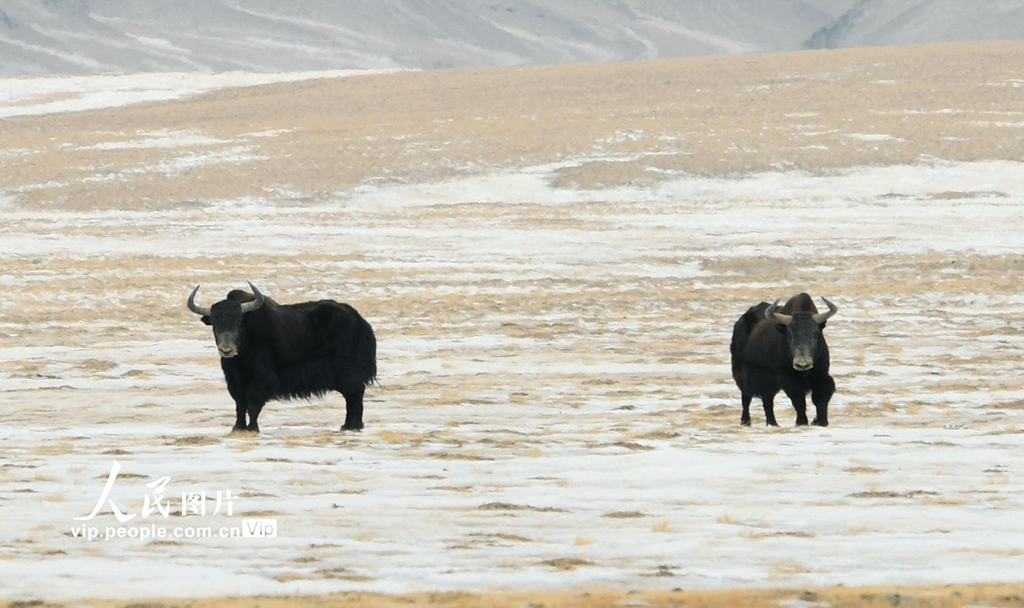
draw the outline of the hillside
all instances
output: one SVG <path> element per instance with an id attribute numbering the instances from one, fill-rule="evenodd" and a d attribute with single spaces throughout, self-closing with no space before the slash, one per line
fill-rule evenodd
<path id="1" fill-rule="evenodd" d="M 1024 0 L 1000 0 L 977 4 L 956 0 L 700 0 L 683 3 L 667 0 L 596 0 L 592 2 L 524 0 L 382 0 L 372 3 L 335 3 L 324 0 L 285 4 L 270 0 L 182 0 L 178 2 L 95 0 L 52 1 L 6 0 L 0 5 L 0 76 L 83 75 L 107 73 L 248 71 L 261 73 L 335 69 L 438 69 L 574 63 L 755 53 L 817 48 L 899 45 L 953 41 L 1024 40 Z"/>
<path id="2" fill-rule="evenodd" d="M 902 45 L 941 42 L 1008 40 L 1024 40 L 1024 0 L 1005 0 L 974 3 L 961 0 L 862 0 L 829 26 L 818 31 L 807 42 L 808 48 L 835 48 L 865 46 Z"/>
<path id="3" fill-rule="evenodd" d="M 273 0 L 140 0 L 128 3 L 111 0 L 82 0 L 42 3 L 37 0 L 5 0 L 0 6 L 0 75 L 88 74 L 169 71 L 218 71 L 241 70 L 261 72 L 348 68 L 448 68 L 584 62 L 703 55 L 716 55 L 797 49 L 816 30 L 828 24 L 850 0 L 704 0 L 682 3 L 665 0 L 595 1 L 486 0 L 381 0 L 370 3 L 301 2 L 284 4 Z"/>

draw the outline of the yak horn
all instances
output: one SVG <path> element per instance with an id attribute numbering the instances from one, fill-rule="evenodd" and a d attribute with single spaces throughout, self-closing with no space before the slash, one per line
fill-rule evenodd
<path id="1" fill-rule="evenodd" d="M 770 320 L 785 325 L 789 325 L 793 320 L 792 316 L 778 313 L 778 300 L 777 300 L 765 310 L 765 317 Z"/>
<path id="2" fill-rule="evenodd" d="M 190 295 L 187 301 L 187 305 L 190 311 L 191 311 L 198 315 L 204 316 L 208 316 L 211 314 L 209 308 L 201 307 L 195 304 L 194 299 L 200 287 L 198 284 Z"/>
<path id="3" fill-rule="evenodd" d="M 838 309 L 833 303 L 826 298 L 822 297 L 821 299 L 825 302 L 829 309 L 829 311 L 825 313 L 820 313 L 816 314 L 811 318 L 817 323 L 821 323 L 825 321 L 836 313 Z"/>
<path id="4" fill-rule="evenodd" d="M 263 306 L 265 302 L 265 297 L 249 280 L 248 283 L 255 297 L 255 301 L 243 303 L 241 307 L 241 313 L 247 313 L 256 310 Z"/>

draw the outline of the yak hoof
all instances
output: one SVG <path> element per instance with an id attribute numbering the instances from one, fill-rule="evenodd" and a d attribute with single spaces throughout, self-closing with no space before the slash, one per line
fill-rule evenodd
<path id="1" fill-rule="evenodd" d="M 779 426 L 777 422 L 773 421 L 767 421 L 766 424 L 766 426 L 771 427 L 777 427 Z"/>
<path id="2" fill-rule="evenodd" d="M 749 426 L 751 425 L 751 421 L 749 418 L 748 418 L 741 419 L 741 423 L 740 421 L 741 426 Z"/>
<path id="3" fill-rule="evenodd" d="M 340 431 L 360 431 L 365 427 L 361 422 L 357 424 L 346 424 L 341 427 Z"/>
<path id="4" fill-rule="evenodd" d="M 812 422 L 811 424 L 815 426 L 826 427 L 828 426 L 828 422 L 827 420 L 819 422 L 819 421 L 816 417 Z"/>
<path id="5" fill-rule="evenodd" d="M 250 424 L 246 427 L 246 431 L 254 433 L 258 433 L 261 431 L 260 430 L 257 424 Z"/>
<path id="6" fill-rule="evenodd" d="M 807 426 L 808 422 L 806 418 L 802 419 L 798 419 L 796 422 L 796 426 Z"/>

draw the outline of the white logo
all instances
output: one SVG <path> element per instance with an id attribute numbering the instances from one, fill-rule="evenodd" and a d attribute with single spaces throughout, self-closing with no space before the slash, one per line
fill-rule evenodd
<path id="1" fill-rule="evenodd" d="M 277 519 L 244 519 L 242 523 L 242 538 L 277 538 Z"/>
<path id="2" fill-rule="evenodd" d="M 119 508 L 110 495 L 121 469 L 120 463 L 115 460 L 99 497 L 92 510 L 88 515 L 72 518 L 76 521 L 91 521 L 107 506 L 121 525 L 140 517 L 135 524 L 158 514 L 166 520 L 175 512 L 183 517 L 199 517 L 223 515 L 232 517 L 234 502 L 239 497 L 228 490 L 219 490 L 210 496 L 206 491 L 185 490 L 181 492 L 180 508 L 174 511 L 173 499 L 164 496 L 171 479 L 168 475 L 145 484 L 142 506 L 138 514 Z M 124 538 L 145 540 L 167 538 L 275 538 L 277 534 L 277 521 L 273 519 L 243 519 L 243 527 L 223 527 L 181 526 L 169 528 L 153 523 L 141 523 L 137 525 L 101 528 L 87 525 L 72 527 L 72 535 L 90 540 Z"/>
<path id="3" fill-rule="evenodd" d="M 110 497 L 110 494 L 121 468 L 120 462 L 113 460 L 110 473 L 95 507 L 87 516 L 73 518 L 77 521 L 87 521 L 93 519 L 102 509 L 107 502 L 119 523 L 125 523 L 136 517 L 139 513 L 128 513 L 121 511 Z M 145 495 L 141 513 L 144 519 L 157 512 L 165 518 L 170 516 L 171 502 L 164 499 L 164 491 L 171 478 L 166 476 L 144 485 L 151 490 Z M 206 491 L 196 492 L 186 491 L 181 493 L 180 514 L 206 516 Z M 222 491 L 218 490 L 216 494 L 216 503 L 212 515 L 219 515 L 223 509 L 229 517 L 233 514 L 233 501 L 237 499 L 230 490 Z"/>

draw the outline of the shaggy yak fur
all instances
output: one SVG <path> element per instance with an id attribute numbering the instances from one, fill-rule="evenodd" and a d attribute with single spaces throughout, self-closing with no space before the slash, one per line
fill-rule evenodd
<path id="1" fill-rule="evenodd" d="M 764 302 L 750 308 L 735 324 L 730 348 L 733 378 L 741 392 L 742 409 L 741 424 L 750 425 L 749 405 L 755 395 L 762 399 L 767 425 L 777 426 L 774 410 L 774 398 L 781 389 L 789 397 L 797 414 L 796 425 L 807 425 L 806 396 L 809 391 L 816 411 L 812 425 L 828 426 L 828 404 L 835 391 L 835 383 L 829 372 L 830 362 L 828 346 L 822 332 L 828 318 L 838 310 L 826 299 L 830 312 L 819 314 L 809 294 L 801 293 L 788 301 L 782 309 Z"/>
<path id="2" fill-rule="evenodd" d="M 331 391 L 339 391 L 346 400 L 346 415 L 342 430 L 359 430 L 363 428 L 363 399 L 365 388 L 376 380 L 376 338 L 370 325 L 352 306 L 330 300 L 281 305 L 262 294 L 250 283 L 253 293 L 233 289 L 223 300 L 206 309 L 194 305 L 195 289 L 188 301 L 190 310 L 202 316 L 202 321 L 213 328 L 229 393 L 236 403 L 236 421 L 232 430 L 259 431 L 258 418 L 265 402 L 276 399 L 304 399 L 322 396 Z"/>

